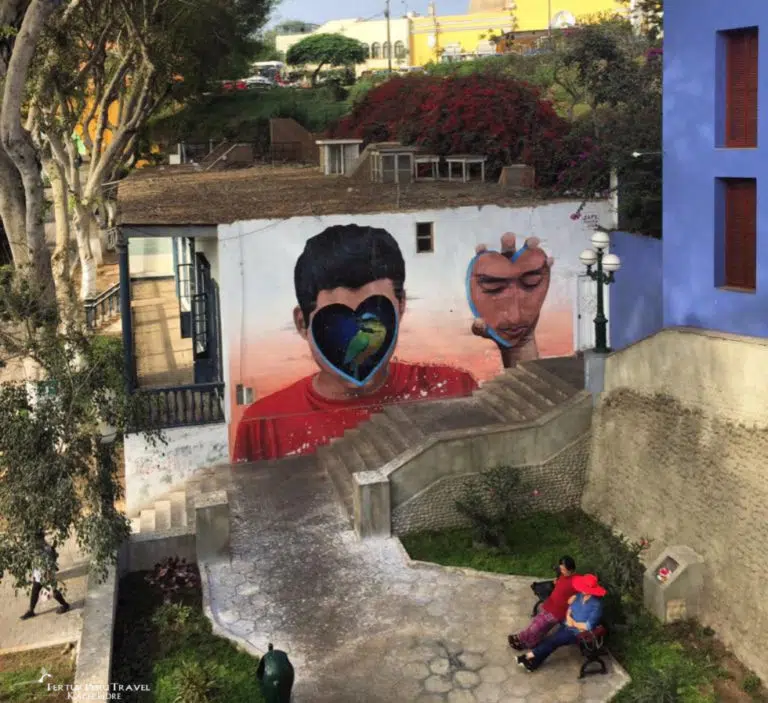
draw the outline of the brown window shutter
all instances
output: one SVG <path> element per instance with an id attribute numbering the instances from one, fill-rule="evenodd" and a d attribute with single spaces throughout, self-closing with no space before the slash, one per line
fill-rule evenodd
<path id="1" fill-rule="evenodd" d="M 758 73 L 758 28 L 749 28 L 725 33 L 726 47 L 726 105 L 725 146 L 733 148 L 753 148 L 757 147 Z"/>
<path id="2" fill-rule="evenodd" d="M 756 269 L 757 237 L 756 216 L 757 196 L 755 179 L 727 179 L 725 185 L 725 286 L 748 290 L 756 290 Z"/>

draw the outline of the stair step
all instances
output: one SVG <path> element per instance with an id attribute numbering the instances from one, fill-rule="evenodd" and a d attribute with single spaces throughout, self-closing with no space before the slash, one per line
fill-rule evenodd
<path id="1" fill-rule="evenodd" d="M 333 443 L 331 446 L 334 451 L 332 453 L 343 463 L 350 474 L 355 472 L 364 471 L 368 469 L 365 461 L 358 451 L 354 443 L 341 437 L 338 441 Z"/>
<path id="2" fill-rule="evenodd" d="M 170 529 L 171 525 L 171 505 L 170 500 L 161 500 L 155 502 L 154 506 L 156 527 L 157 531 L 164 531 Z"/>
<path id="3" fill-rule="evenodd" d="M 373 426 L 372 431 L 379 433 L 390 443 L 395 454 L 398 455 L 405 451 L 408 447 L 408 441 L 403 435 L 398 427 L 388 416 L 383 413 L 379 413 L 371 416 L 370 422 Z"/>
<path id="4" fill-rule="evenodd" d="M 529 373 L 522 372 L 518 369 L 516 377 L 517 382 L 524 386 L 531 392 L 543 400 L 547 406 L 551 408 L 560 403 L 564 398 L 559 390 L 542 379 Z"/>
<path id="5" fill-rule="evenodd" d="M 140 516 L 140 532 L 145 533 L 156 532 L 156 514 L 154 509 L 146 509 L 141 511 Z"/>
<path id="6" fill-rule="evenodd" d="M 571 397 L 581 389 L 573 386 L 534 362 L 520 364 L 518 368 L 528 376 L 533 377 L 542 381 L 555 390 L 561 397 L 561 401 Z"/>
<path id="7" fill-rule="evenodd" d="M 396 405 L 389 405 L 384 408 L 384 413 L 393 423 L 409 446 L 422 440 L 425 435 L 414 423 L 402 408 Z"/>
<path id="8" fill-rule="evenodd" d="M 383 465 L 389 462 L 401 453 L 399 447 L 395 446 L 390 439 L 385 429 L 371 422 L 366 422 L 358 427 L 361 435 L 371 444 L 375 446 L 381 459 Z"/>
<path id="9" fill-rule="evenodd" d="M 329 453 L 324 459 L 323 463 L 326 473 L 330 479 L 338 498 L 342 504 L 351 520 L 353 513 L 353 499 L 352 495 L 353 487 L 353 479 L 340 458 L 334 455 Z"/>
<path id="10" fill-rule="evenodd" d="M 516 371 L 513 373 L 508 372 L 501 377 L 497 379 L 498 385 L 503 388 L 513 391 L 515 395 L 519 396 L 529 407 L 533 408 L 534 412 L 537 416 L 549 411 L 553 407 L 552 403 L 532 390 L 518 379 L 519 372 Z"/>
<path id="11" fill-rule="evenodd" d="M 515 421 L 522 422 L 526 422 L 540 415 L 541 411 L 534 405 L 528 402 L 516 389 L 513 384 L 507 383 L 502 383 L 499 379 L 495 379 L 483 385 L 482 389 L 498 398 L 505 404 L 506 412 L 509 417 L 518 417 Z"/>
<path id="12" fill-rule="evenodd" d="M 186 493 L 183 491 L 177 491 L 171 493 L 169 497 L 171 508 L 171 527 L 182 527 L 187 526 L 186 497 Z"/>
<path id="13" fill-rule="evenodd" d="M 506 395 L 491 387 L 490 388 L 486 382 L 475 395 L 476 399 L 490 407 L 491 411 L 498 416 L 501 421 L 514 423 L 523 422 L 527 419 L 513 401 Z"/>
<path id="14" fill-rule="evenodd" d="M 357 452 L 362 458 L 367 469 L 371 470 L 375 470 L 379 468 L 385 463 L 374 444 L 369 441 L 360 431 L 358 427 L 351 430 L 346 431 L 344 435 L 344 441 L 352 442 Z"/>

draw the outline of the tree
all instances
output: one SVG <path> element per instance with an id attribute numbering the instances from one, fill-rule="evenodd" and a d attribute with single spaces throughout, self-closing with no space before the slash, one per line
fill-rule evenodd
<path id="1" fill-rule="evenodd" d="M 0 107 L 0 212 L 15 263 L 20 267 L 31 266 L 34 272 L 33 280 L 39 288 L 52 298 L 54 287 L 50 256 L 47 246 L 43 219 L 44 193 L 39 157 L 29 128 L 24 124 L 26 114 L 27 84 L 37 48 L 48 21 L 62 6 L 61 0 L 1 0 L 0 8 L 0 78 L 4 82 Z M 60 14 L 66 20 L 77 8 L 80 0 L 69 0 Z"/>
<path id="2" fill-rule="evenodd" d="M 630 10 L 635 15 L 642 30 L 651 41 L 656 42 L 663 36 L 663 0 L 621 0 L 622 4 Z"/>
<path id="3" fill-rule="evenodd" d="M 312 75 L 312 85 L 316 84 L 318 74 L 324 66 L 339 67 L 350 67 L 365 62 L 368 57 L 368 47 L 357 40 L 338 34 L 313 34 L 301 40 L 289 49 L 286 56 L 287 63 L 294 66 L 314 65 L 316 67 Z"/>
<path id="4" fill-rule="evenodd" d="M 192 4 L 183 0 L 159 0 L 151 5 L 139 0 L 83 0 L 69 18 L 50 22 L 32 84 L 30 123 L 51 180 L 58 215 L 70 200 L 82 274 L 81 294 L 84 299 L 95 294 L 95 258 L 90 244 L 100 225 L 94 214 L 103 208 L 103 183 L 116 179 L 129 164 L 140 132 L 149 118 L 169 99 L 182 100 L 202 93 L 212 81 L 233 72 L 245 72 L 255 46 L 251 36 L 265 20 L 272 0 L 225 1 L 201 0 Z M 83 126 L 82 140 L 88 152 L 82 169 L 76 133 L 79 123 Z M 57 217 L 58 240 L 64 250 L 68 224 Z M 67 267 L 62 264 L 56 268 L 60 276 Z M 56 188 L 57 181 L 64 183 L 64 190 Z"/>
<path id="5" fill-rule="evenodd" d="M 0 270 L 0 360 L 20 360 L 38 373 L 31 381 L 0 384 L 0 578 L 9 573 L 20 587 L 28 585 L 31 569 L 40 566 L 36 532 L 44 530 L 55 549 L 74 531 L 81 549 L 90 557 L 96 575 L 103 575 L 108 564 L 114 562 L 118 546 L 129 536 L 128 520 L 114 506 L 121 493 L 116 452 L 125 430 L 141 419 L 139 400 L 125 394 L 122 370 L 122 350 L 119 340 L 91 335 L 75 319 L 62 330 L 56 303 L 41 297 L 23 273 L 7 268 Z M 157 431 L 148 434 L 154 440 L 163 440 Z M 113 433 L 115 442 L 103 441 Z"/>

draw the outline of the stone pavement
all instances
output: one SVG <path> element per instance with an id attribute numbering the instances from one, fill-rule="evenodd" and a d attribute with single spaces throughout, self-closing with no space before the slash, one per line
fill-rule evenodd
<path id="1" fill-rule="evenodd" d="M 581 657 L 574 646 L 556 652 L 538 672 L 529 673 L 517 666 L 505 636 L 527 623 L 534 600 L 528 577 L 485 576 L 474 572 L 410 563 L 397 539 L 359 541 L 339 508 L 326 475 L 318 469 L 313 457 L 280 461 L 278 466 L 238 466 L 233 469 L 235 486 L 230 492 L 232 512 L 232 563 L 202 565 L 206 603 L 216 631 L 236 641 L 254 653 L 265 652 L 269 642 L 288 652 L 296 670 L 295 703 L 594 703 L 609 701 L 629 679 L 624 671 L 611 661 L 608 675 L 577 680 Z"/>
<path id="2" fill-rule="evenodd" d="M 12 577 L 5 577 L 0 583 L 0 653 L 43 647 L 78 641 L 82 626 L 82 611 L 86 590 L 88 564 L 79 552 L 74 537 L 59 548 L 59 569 L 58 578 L 64 583 L 63 594 L 72 607 L 70 611 L 60 616 L 55 613 L 58 604 L 54 599 L 46 600 L 41 596 L 35 611 L 37 616 L 24 622 L 18 618 L 29 608 L 29 591 L 21 590 L 14 593 L 14 585 Z"/>

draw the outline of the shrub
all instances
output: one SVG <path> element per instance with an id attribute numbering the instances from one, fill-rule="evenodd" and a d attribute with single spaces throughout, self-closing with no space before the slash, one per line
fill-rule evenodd
<path id="1" fill-rule="evenodd" d="M 161 591 L 165 604 L 171 603 L 175 598 L 179 598 L 191 590 L 200 588 L 200 577 L 196 566 L 187 562 L 183 559 L 176 557 L 170 557 L 157 564 L 153 572 L 146 576 L 147 583 Z"/>
<path id="2" fill-rule="evenodd" d="M 749 672 L 744 679 L 741 687 L 743 691 L 749 694 L 755 694 L 760 690 L 762 683 L 760 678 L 753 672 Z"/>
<path id="3" fill-rule="evenodd" d="M 216 688 L 216 679 L 211 667 L 198 661 L 184 660 L 174 673 L 173 682 L 176 692 L 174 703 L 210 703 Z"/>
<path id="4" fill-rule="evenodd" d="M 563 148 L 582 148 L 566 140 L 570 128 L 568 123 L 557 115 L 551 103 L 541 98 L 539 88 L 494 72 L 442 78 L 423 74 L 395 77 L 368 91 L 348 115 L 329 130 L 332 137 L 358 137 L 366 143 L 391 140 L 418 145 L 432 153 L 442 156 L 458 153 L 474 153 L 488 156 L 487 173 L 492 178 L 497 176 L 503 166 L 522 161 L 536 168 L 538 185 L 554 186 L 559 170 L 569 160 L 562 157 Z"/>
<path id="5" fill-rule="evenodd" d="M 508 467 L 497 467 L 481 473 L 476 481 L 471 482 L 464 499 L 457 500 L 455 504 L 458 511 L 470 521 L 476 541 L 487 546 L 504 549 L 509 546 L 508 535 L 510 527 L 523 511 L 527 509 L 529 504 L 526 490 L 517 471 Z"/>

